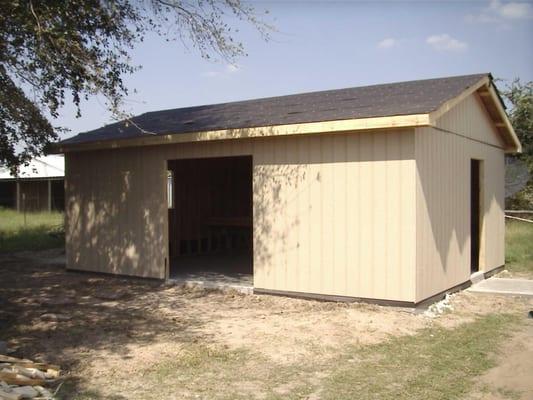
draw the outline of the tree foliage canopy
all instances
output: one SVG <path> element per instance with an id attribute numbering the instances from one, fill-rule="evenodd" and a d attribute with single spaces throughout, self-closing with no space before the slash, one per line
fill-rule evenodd
<path id="1" fill-rule="evenodd" d="M 525 209 L 533 209 L 533 100 L 533 82 L 522 83 L 519 79 L 514 79 L 501 93 L 509 106 L 509 117 L 516 133 L 522 144 L 523 150 L 521 154 L 511 156 L 507 163 L 506 178 L 506 190 L 510 196 L 506 201 L 508 208 Z"/>
<path id="2" fill-rule="evenodd" d="M 243 45 L 234 39 L 234 30 L 227 18 L 234 18 L 251 23 L 266 38 L 271 28 L 263 22 L 254 9 L 238 0 L 51 0 L 47 1 L 27 0 L 0 0 L 0 164 L 14 168 L 42 152 L 48 143 L 58 138 L 59 128 L 53 126 L 47 117 L 56 118 L 62 106 L 71 98 L 80 116 L 82 100 L 96 94 L 103 95 L 108 108 L 115 113 L 119 113 L 121 104 L 128 91 L 122 79 L 136 70 L 129 57 L 130 50 L 150 32 L 155 32 L 168 40 L 180 40 L 184 45 L 196 48 L 205 59 L 215 56 L 231 61 L 244 53 Z"/>
<path id="3" fill-rule="evenodd" d="M 520 79 L 516 79 L 501 92 L 503 96 L 510 106 L 509 111 L 509 117 L 516 133 L 521 142 L 523 149 L 522 154 L 517 156 L 523 159 L 529 164 L 533 166 L 533 81 L 522 83 Z"/>

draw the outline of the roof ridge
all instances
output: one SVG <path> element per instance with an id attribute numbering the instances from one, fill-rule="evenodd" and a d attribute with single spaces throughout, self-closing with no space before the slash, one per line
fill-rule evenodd
<path id="1" fill-rule="evenodd" d="M 178 110 L 189 110 L 200 109 L 203 107 L 213 107 L 231 104 L 237 104 L 256 101 L 281 99 L 305 95 L 321 94 L 329 92 L 339 92 L 337 91 L 371 88 L 376 88 L 394 85 L 418 83 L 434 81 L 441 81 L 449 79 L 467 78 L 472 77 L 479 76 L 480 79 L 485 76 L 492 77 L 491 73 L 487 72 L 485 73 L 467 74 L 433 78 L 420 79 L 416 80 L 400 81 L 359 86 L 352 86 L 333 89 L 307 91 L 283 95 L 252 98 L 241 100 L 214 103 L 206 103 L 192 106 L 180 107 L 145 112 L 135 116 L 133 118 L 160 113 Z"/>
<path id="2" fill-rule="evenodd" d="M 177 134 L 228 129 L 237 129 L 281 125 L 390 116 L 422 114 L 434 111 L 443 104 L 487 77 L 492 78 L 489 73 L 474 74 L 442 77 L 318 91 L 213 104 L 208 104 L 147 112 L 130 118 L 134 123 L 128 125 L 128 120 L 114 122 L 93 130 L 84 132 L 59 142 L 65 144 L 69 144 L 142 137 L 148 132 L 158 135 Z"/>

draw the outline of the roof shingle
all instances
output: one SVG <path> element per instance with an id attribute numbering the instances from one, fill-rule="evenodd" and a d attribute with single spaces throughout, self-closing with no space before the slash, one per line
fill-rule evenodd
<path id="1" fill-rule="evenodd" d="M 434 111 L 445 102 L 457 96 L 489 74 L 480 74 L 412 81 L 323 91 L 235 102 L 149 112 L 132 118 L 134 125 L 124 121 L 108 125 L 92 131 L 82 133 L 65 140 L 59 144 L 78 144 L 99 141 L 123 139 L 145 136 L 147 132 L 158 135 L 169 134 L 178 134 L 225 129 L 232 129 L 314 122 L 427 113 Z"/>

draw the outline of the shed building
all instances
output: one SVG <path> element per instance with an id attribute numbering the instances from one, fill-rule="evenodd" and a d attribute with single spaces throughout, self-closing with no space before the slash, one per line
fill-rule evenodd
<path id="1" fill-rule="evenodd" d="M 366 299 L 412 306 L 469 283 L 472 272 L 491 273 L 504 265 L 504 155 L 520 151 L 520 145 L 489 73 L 317 92 L 238 102 L 152 112 L 67 139 L 56 146 L 56 151 L 66 153 L 66 213 L 67 267 L 73 269 L 167 279 L 183 269 L 215 269 L 220 272 L 251 274 L 254 292 L 349 300 Z"/>
<path id="2" fill-rule="evenodd" d="M 53 211 L 53 210 L 60 211 L 64 210 L 64 157 L 57 155 L 50 155 L 42 157 L 38 157 L 32 160 L 26 165 L 21 166 L 17 176 L 13 175 L 9 169 L 0 167 L 0 207 L 15 209 L 22 212 Z"/>

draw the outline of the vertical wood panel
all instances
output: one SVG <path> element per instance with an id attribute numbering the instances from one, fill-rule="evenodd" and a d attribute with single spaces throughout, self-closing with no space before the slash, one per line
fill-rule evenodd
<path id="1" fill-rule="evenodd" d="M 482 194 L 484 230 L 483 238 L 485 259 L 479 269 L 487 271 L 504 264 L 504 150 L 496 147 L 500 142 L 490 122 L 474 96 L 470 96 L 438 121 L 437 125 L 458 135 L 431 128 L 417 128 L 415 133 L 417 173 L 417 301 L 469 280 L 470 274 L 470 159 L 482 160 L 485 169 Z"/>
<path id="2" fill-rule="evenodd" d="M 414 131 L 405 130 L 394 132 L 266 138 L 186 144 L 71 154 L 67 157 L 73 165 L 67 175 L 69 220 L 81 219 L 80 229 L 69 223 L 69 267 L 74 268 L 164 278 L 164 260 L 167 255 L 167 219 L 165 181 L 166 161 L 172 159 L 253 154 L 254 218 L 254 285 L 259 288 L 396 300 L 413 301 L 415 272 L 414 235 L 415 217 L 414 190 L 415 186 Z M 97 208 L 108 210 L 96 219 L 94 214 Z M 99 241 L 96 247 L 85 244 L 95 238 Z"/>
<path id="3" fill-rule="evenodd" d="M 298 190 L 297 203 L 298 201 L 297 212 L 297 221 L 298 239 L 296 253 L 296 259 L 298 275 L 298 283 L 294 285 L 300 290 L 311 287 L 310 270 L 310 255 L 307 247 L 310 242 L 310 228 L 308 224 L 302 223 L 310 218 L 310 192 L 309 187 L 310 183 L 310 173 L 309 164 L 310 160 L 309 147 L 309 137 L 304 137 L 297 141 L 298 149 L 298 156 L 297 163 L 300 169 L 300 175 L 302 182 L 302 188 Z"/>
<path id="4" fill-rule="evenodd" d="M 334 139 L 333 135 L 323 135 L 321 143 L 322 156 L 321 163 L 321 196 L 322 200 L 321 215 L 321 228 L 322 234 L 321 239 L 322 253 L 320 271 L 321 269 L 321 292 L 329 293 L 334 291 L 335 267 L 335 262 L 333 250 L 333 245 L 335 241 L 333 225 L 334 225 L 334 200 L 332 197 L 334 180 L 336 169 L 332 163 L 334 159 L 333 147 Z"/>
<path id="5" fill-rule="evenodd" d="M 372 256 L 373 262 L 376 266 L 375 271 L 372 275 L 372 293 L 376 293 L 376 297 L 381 298 L 386 297 L 387 275 L 387 257 L 388 247 L 386 243 L 386 233 L 387 229 L 386 222 L 387 211 L 386 202 L 387 193 L 386 176 L 386 166 L 388 162 L 386 154 L 386 137 L 387 133 L 380 132 L 372 135 L 373 141 L 373 154 L 374 158 L 372 162 L 373 171 L 372 188 L 372 196 L 373 202 L 372 211 L 373 215 L 372 230 Z"/>
<path id="6" fill-rule="evenodd" d="M 414 134 L 402 138 L 401 143 L 401 165 L 400 174 L 401 178 L 400 189 L 400 194 L 401 198 L 400 205 L 399 221 L 401 228 L 401 240 L 399 244 L 401 251 L 401 268 L 399 274 L 401 278 L 398 287 L 399 292 L 403 298 L 414 298 L 416 287 L 416 207 L 416 168 L 414 160 L 415 152 L 415 139 Z"/>
<path id="7" fill-rule="evenodd" d="M 309 165 L 309 206 L 310 210 L 308 222 L 302 221 L 309 228 L 310 234 L 310 240 L 307 250 L 309 254 L 309 267 L 310 281 L 309 290 L 313 293 L 320 293 L 321 287 L 321 271 L 322 253 L 323 249 L 322 244 L 322 202 L 321 181 L 323 178 L 321 168 L 321 155 L 319 142 L 319 138 L 309 137 L 309 142 L 308 144 L 311 162 Z"/>
<path id="8" fill-rule="evenodd" d="M 372 296 L 373 273 L 369 273 L 363 266 L 373 266 L 373 199 L 373 185 L 374 181 L 373 172 L 373 141 L 372 143 L 373 136 L 370 134 L 365 134 L 361 136 L 360 154 L 361 152 L 360 173 L 360 202 L 359 207 L 361 224 L 359 230 L 360 236 L 359 276 L 361 297 L 368 297 Z"/>
<path id="9" fill-rule="evenodd" d="M 355 135 L 353 136 L 347 136 L 345 142 L 346 149 L 345 184 L 347 196 L 345 206 L 346 212 L 345 237 L 345 244 L 346 248 L 345 253 L 346 282 L 345 293 L 356 293 L 360 291 L 360 285 L 358 271 L 360 270 L 358 262 L 360 249 L 359 228 L 360 223 L 359 218 L 360 190 L 360 184 L 359 167 L 360 157 L 359 152 L 361 135 Z"/>
<path id="10" fill-rule="evenodd" d="M 464 100 L 447 113 L 442 116 L 437 122 L 437 127 L 458 133 L 463 133 L 471 138 L 489 143 L 498 146 L 504 147 L 504 143 L 501 138 L 497 130 L 489 117 L 477 95 L 473 94 Z"/>
<path id="11" fill-rule="evenodd" d="M 333 157 L 339 165 L 334 172 L 333 189 L 331 193 L 333 206 L 333 248 L 332 250 L 334 259 L 333 262 L 334 268 L 331 272 L 334 277 L 335 282 L 334 287 L 337 292 L 346 295 L 348 292 L 348 280 L 347 266 L 348 260 L 347 225 L 348 221 L 347 198 L 352 189 L 347 184 L 347 148 L 348 136 L 341 136 L 333 142 Z"/>

